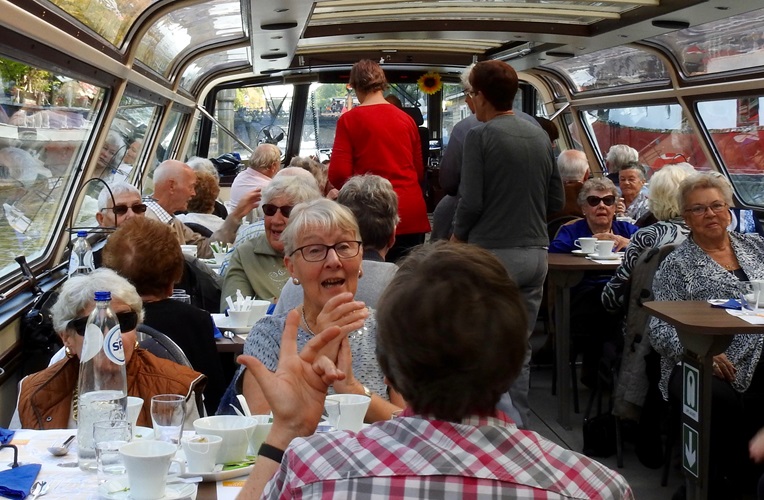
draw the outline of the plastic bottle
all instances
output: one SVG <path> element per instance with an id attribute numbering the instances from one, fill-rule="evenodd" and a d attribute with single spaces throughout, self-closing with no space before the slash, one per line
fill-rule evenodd
<path id="1" fill-rule="evenodd" d="M 115 315 L 109 307 L 111 298 L 110 291 L 99 291 L 95 293 L 96 305 L 88 320 L 83 341 L 78 382 L 77 426 L 78 464 L 83 471 L 95 471 L 97 467 L 93 438 L 93 424 L 98 421 L 126 419 L 127 387 L 125 359 L 120 327 Z"/>
<path id="2" fill-rule="evenodd" d="M 88 274 L 95 269 L 94 265 L 92 249 L 86 238 L 88 234 L 86 231 L 78 231 L 77 238 L 73 244 L 70 257 L 68 275 L 71 276 L 75 274 Z"/>

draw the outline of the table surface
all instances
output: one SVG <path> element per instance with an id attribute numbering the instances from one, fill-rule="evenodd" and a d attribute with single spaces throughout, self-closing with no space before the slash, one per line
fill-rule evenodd
<path id="1" fill-rule="evenodd" d="M 644 303 L 644 307 L 654 316 L 664 320 L 687 333 L 709 335 L 752 334 L 759 334 L 764 333 L 764 325 L 755 325 L 747 322 L 726 312 L 724 308 L 712 307 L 707 301 L 649 301 Z"/>
<path id="2" fill-rule="evenodd" d="M 620 265 L 621 261 L 620 259 L 604 262 L 595 262 L 583 256 L 566 253 L 548 253 L 548 268 L 551 270 L 568 270 L 573 271 L 580 270 L 584 271 L 602 269 L 615 269 Z"/>
<path id="3" fill-rule="evenodd" d="M 49 482 L 49 492 L 44 496 L 44 500 L 99 499 L 97 474 L 82 471 L 77 467 L 59 467 L 57 464 L 77 462 L 76 442 L 72 445 L 68 454 L 62 457 L 54 457 L 47 452 L 47 447 L 60 443 L 69 436 L 76 433 L 76 429 L 59 429 L 46 431 L 26 430 L 17 430 L 12 443 L 17 445 L 19 450 L 19 460 L 22 464 L 37 463 L 42 465 L 38 478 Z M 246 475 L 232 480 L 204 483 L 200 483 L 196 499 L 201 500 L 226 500 L 235 498 L 246 479 Z M 4 449 L 0 461 L 0 470 L 6 470 L 13 455 L 12 449 Z M 194 431 L 185 431 L 190 435 Z"/>
<path id="4" fill-rule="evenodd" d="M 216 343 L 216 348 L 219 353 L 228 353 L 241 354 L 243 351 L 245 340 L 236 334 L 233 339 L 223 338 L 219 338 L 215 339 Z"/>

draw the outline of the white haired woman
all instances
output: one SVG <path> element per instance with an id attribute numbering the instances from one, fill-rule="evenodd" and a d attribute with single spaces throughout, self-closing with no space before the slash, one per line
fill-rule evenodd
<path id="1" fill-rule="evenodd" d="M 293 282 L 303 285 L 303 301 L 299 308 L 301 320 L 297 334 L 298 351 L 317 333 L 337 325 L 344 334 L 324 348 L 324 352 L 330 359 L 338 361 L 338 366 L 347 374 L 345 379 L 334 383 L 333 390 L 338 393 L 350 393 L 371 396 L 371 402 L 365 418 L 367 422 L 389 419 L 394 410 L 404 403 L 396 393 L 389 395 L 383 376 L 375 357 L 376 339 L 376 324 L 373 313 L 362 302 L 353 300 L 362 274 L 362 246 L 359 228 L 350 210 L 332 201 L 322 198 L 296 206 L 289 223 L 283 234 L 286 267 Z M 282 333 L 285 328 L 287 313 L 262 318 L 253 328 L 245 343 L 244 354 L 256 357 L 271 371 L 275 371 L 278 363 Z M 235 393 L 244 394 L 251 411 L 256 414 L 268 413 L 270 408 L 254 376 L 242 368 L 232 382 L 218 409 L 218 413 L 230 412 L 229 403 L 233 402 Z M 340 350 L 340 342 L 347 346 Z"/>
<path id="2" fill-rule="evenodd" d="M 52 309 L 53 324 L 65 347 L 67 357 L 51 365 L 46 369 L 26 377 L 19 383 L 19 394 L 16 412 L 11 422 L 10 428 L 52 429 L 77 427 L 77 387 L 81 353 L 87 320 L 95 305 L 94 296 L 96 291 L 111 291 L 111 308 L 115 313 L 120 324 L 124 348 L 128 395 L 141 397 L 145 401 L 150 401 L 152 396 L 165 393 L 185 395 L 187 400 L 187 420 L 191 422 L 199 416 L 192 393 L 203 389 L 206 382 L 205 376 L 189 368 L 165 359 L 158 358 L 147 351 L 136 346 L 136 327 L 143 319 L 142 301 L 132 284 L 110 269 L 101 268 L 88 275 L 75 276 L 67 280 L 62 287 L 58 299 Z M 151 426 L 150 405 L 145 403 L 136 423 L 141 426 Z"/>

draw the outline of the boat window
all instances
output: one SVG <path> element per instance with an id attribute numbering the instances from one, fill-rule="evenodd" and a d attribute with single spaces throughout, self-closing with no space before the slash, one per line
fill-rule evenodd
<path id="1" fill-rule="evenodd" d="M 128 2 L 109 0 L 90 0 L 86 2 L 79 0 L 50 0 L 50 1 L 93 30 L 115 46 L 121 46 L 131 26 L 144 11 L 160 0 L 132 0 Z"/>
<path id="2" fill-rule="evenodd" d="M 449 143 L 450 134 L 453 128 L 457 123 L 473 114 L 467 105 L 462 84 L 444 83 L 442 90 L 442 127 L 441 136 L 443 139 L 443 152 Z"/>
<path id="3" fill-rule="evenodd" d="M 637 150 L 641 162 L 649 167 L 648 177 L 667 164 L 687 161 L 699 170 L 708 170 L 710 166 L 679 103 L 628 107 L 591 109 L 583 112 L 584 121 L 604 162 L 605 157 L 611 146 L 618 144 L 626 144 Z M 577 147 L 582 141 L 574 135 L 574 142 Z"/>
<path id="4" fill-rule="evenodd" d="M 0 217 L 0 279 L 19 268 L 13 258 L 24 254 L 31 263 L 45 255 L 58 231 L 63 225 L 63 204 L 68 200 L 86 145 L 94 133 L 94 124 L 104 102 L 105 89 L 52 72 L 0 57 L 0 82 L 3 92 L 0 96 L 0 202 L 2 206 Z"/>
<path id="5" fill-rule="evenodd" d="M 312 156 L 323 162 L 330 159 L 336 130 L 336 125 L 340 115 L 346 110 L 353 97 L 345 84 L 329 84 L 313 83 L 310 87 L 310 93 L 303 124 L 303 135 L 300 146 L 299 156 Z"/>
<path id="6" fill-rule="evenodd" d="M 190 92 L 194 91 L 197 83 L 204 76 L 210 73 L 220 71 L 229 67 L 234 67 L 250 65 L 249 60 L 249 49 L 245 47 L 242 47 L 216 52 L 199 57 L 186 67 L 180 81 L 180 86 Z"/>
<path id="7" fill-rule="evenodd" d="M 153 193 L 153 174 L 156 167 L 162 162 L 168 159 L 176 157 L 173 153 L 172 148 L 176 146 L 176 134 L 180 131 L 178 127 L 179 121 L 183 114 L 177 110 L 170 110 L 170 115 L 159 137 L 159 144 L 156 151 L 155 159 L 149 162 L 147 168 L 148 172 L 147 176 L 143 179 L 143 194 Z"/>
<path id="8" fill-rule="evenodd" d="M 142 38 L 135 57 L 163 76 L 168 77 L 174 60 L 181 54 L 212 42 L 219 43 L 243 37 L 243 33 L 239 0 L 215 0 L 174 10 L 157 20 Z"/>
<path id="9" fill-rule="evenodd" d="M 158 116 L 159 106 L 125 94 L 121 101 L 115 117 L 111 124 L 105 141 L 99 153 L 95 171 L 92 176 L 102 179 L 108 183 L 125 181 L 135 183 L 138 170 L 137 165 L 142 156 L 146 131 L 153 130 Z M 97 202 L 98 196 L 104 187 L 102 183 L 92 181 L 86 188 L 83 200 L 78 214 L 75 220 L 75 226 L 84 228 L 97 226 L 95 215 L 98 209 Z"/>
<path id="10" fill-rule="evenodd" d="M 620 87 L 638 84 L 651 83 L 668 84 L 669 78 L 666 67 L 656 55 L 640 49 L 632 47 L 621 46 L 598 51 L 541 66 L 546 69 L 557 71 L 564 76 L 573 92 L 581 92 L 599 89 Z"/>
<path id="11" fill-rule="evenodd" d="M 684 73 L 689 76 L 695 76 L 739 70 L 749 70 L 760 69 L 764 64 L 764 34 L 761 28 L 764 21 L 764 9 L 751 12 L 660 35 L 646 40 L 665 47 L 674 54 Z"/>
<path id="12" fill-rule="evenodd" d="M 271 85 L 270 86 L 227 89 L 218 91 L 214 115 L 221 125 L 233 133 L 238 139 L 254 150 L 260 143 L 270 143 L 278 145 L 284 155 L 285 153 L 289 119 L 292 103 L 293 85 Z M 213 126 L 209 148 L 209 157 L 216 157 L 226 153 L 238 153 L 243 160 L 249 158 L 250 152 L 218 126 Z"/>
<path id="13" fill-rule="evenodd" d="M 697 106 L 700 118 L 705 126 L 742 201 L 748 204 L 764 206 L 764 130 L 760 110 L 764 102 L 764 96 L 754 95 L 730 99 L 699 102 Z"/>

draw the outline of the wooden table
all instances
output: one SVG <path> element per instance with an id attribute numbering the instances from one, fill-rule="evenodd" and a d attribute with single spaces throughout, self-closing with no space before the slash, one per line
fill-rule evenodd
<path id="1" fill-rule="evenodd" d="M 570 344 L 570 288 L 581 282 L 586 271 L 597 271 L 606 272 L 613 271 L 621 264 L 619 259 L 606 264 L 598 263 L 581 256 L 570 254 L 548 253 L 548 277 L 555 290 L 555 346 L 558 395 L 558 421 L 563 428 L 568 430 L 572 428 L 570 422 L 570 408 L 571 404 L 569 360 Z"/>
<path id="2" fill-rule="evenodd" d="M 223 338 L 216 338 L 216 348 L 219 353 L 232 353 L 236 355 L 241 354 L 243 351 L 245 340 L 236 335 L 233 339 Z"/>
<path id="3" fill-rule="evenodd" d="M 687 499 L 708 499 L 708 478 L 711 412 L 712 408 L 711 391 L 713 373 L 712 364 L 714 355 L 724 352 L 731 342 L 734 334 L 764 334 L 764 325 L 752 325 L 720 308 L 715 308 L 705 301 L 653 301 L 644 303 L 644 307 L 653 315 L 674 326 L 684 349 L 682 419 L 682 455 L 687 483 Z"/>

